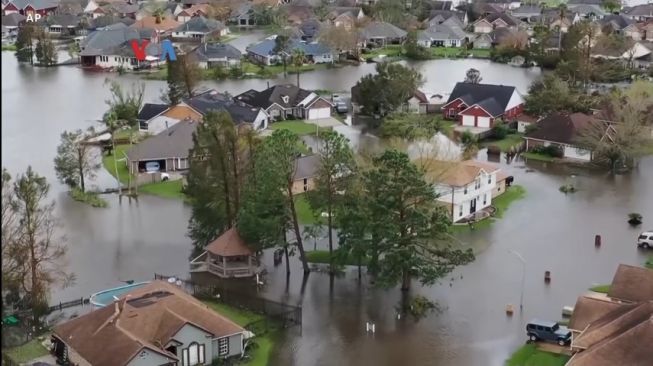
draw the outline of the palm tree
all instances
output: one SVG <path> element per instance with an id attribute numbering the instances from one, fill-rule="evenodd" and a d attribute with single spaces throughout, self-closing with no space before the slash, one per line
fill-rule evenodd
<path id="1" fill-rule="evenodd" d="M 296 68 L 297 80 L 297 86 L 299 89 L 300 85 L 300 69 L 306 61 L 306 57 L 304 51 L 300 49 L 295 49 L 292 51 L 291 62 L 295 67 Z"/>
<path id="2" fill-rule="evenodd" d="M 152 15 L 153 17 L 154 15 L 156 24 L 160 24 L 163 19 L 165 19 L 165 12 L 164 8 L 160 7 L 158 7 L 153 10 Z"/>

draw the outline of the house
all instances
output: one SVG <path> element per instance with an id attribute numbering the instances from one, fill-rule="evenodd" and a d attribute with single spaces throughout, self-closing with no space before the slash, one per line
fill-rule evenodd
<path id="1" fill-rule="evenodd" d="M 158 19 L 153 16 L 147 16 L 135 22 L 131 27 L 138 29 L 152 29 L 156 31 L 160 35 L 165 35 L 170 34 L 178 28 L 181 24 L 173 19 L 168 18 Z"/>
<path id="2" fill-rule="evenodd" d="M 592 116 L 581 113 L 554 113 L 540 120 L 537 124 L 538 128 L 524 136 L 526 143 L 526 150 L 530 150 L 539 146 L 554 146 L 558 148 L 562 157 L 565 158 L 586 161 L 592 161 L 592 152 L 579 146 L 577 140 L 582 130 L 587 128 L 596 123 L 602 123 L 595 120 Z"/>
<path id="3" fill-rule="evenodd" d="M 443 96 L 439 94 L 426 93 L 420 90 L 416 90 L 411 97 L 407 100 L 406 104 L 406 108 L 408 112 L 414 113 L 425 114 L 437 113 L 444 102 Z"/>
<path id="4" fill-rule="evenodd" d="M 407 36 L 407 32 L 389 23 L 383 22 L 373 21 L 363 28 L 361 32 L 362 38 L 368 43 L 374 44 L 378 46 L 384 46 L 388 44 L 398 44 L 403 42 Z"/>
<path id="5" fill-rule="evenodd" d="M 515 9 L 520 7 L 521 5 L 521 1 L 507 0 L 488 0 L 487 3 L 490 4 L 497 6 L 505 10 Z"/>
<path id="6" fill-rule="evenodd" d="M 601 19 L 609 14 L 599 5 L 589 4 L 574 4 L 569 6 L 569 10 L 577 14 L 584 19 L 592 20 L 592 21 Z"/>
<path id="7" fill-rule="evenodd" d="M 638 41 L 628 50 L 621 57 L 628 62 L 631 67 L 643 69 L 645 70 L 649 68 L 653 65 L 653 41 Z"/>
<path id="8" fill-rule="evenodd" d="M 202 43 L 201 45 L 194 49 L 191 53 L 201 68 L 223 67 L 227 68 L 239 66 L 243 54 L 237 49 L 229 44 L 219 43 Z"/>
<path id="9" fill-rule="evenodd" d="M 181 23 L 186 23 L 194 17 L 200 16 L 207 17 L 209 13 L 208 8 L 209 8 L 209 4 L 196 4 L 188 8 L 182 9 L 179 13 L 175 14 L 176 20 Z"/>
<path id="10" fill-rule="evenodd" d="M 427 159 L 417 163 L 426 169 L 426 176 L 435 186 L 438 203 L 447 207 L 453 223 L 476 217 L 477 213 L 491 206 L 492 199 L 505 191 L 505 182 L 507 178 L 504 174 L 500 174 L 500 167 L 491 163 L 468 160 L 461 162 L 440 162 Z"/>
<path id="11" fill-rule="evenodd" d="M 541 15 L 542 9 L 539 5 L 534 5 L 523 5 L 517 8 L 510 11 L 510 14 L 515 18 L 521 21 L 526 22 L 531 22 L 539 20 Z"/>
<path id="12" fill-rule="evenodd" d="M 263 269 L 250 245 L 248 245 L 240 235 L 235 227 L 228 230 L 206 246 L 205 251 L 200 255 L 192 260 L 190 272 L 207 272 L 223 278 L 236 278 L 251 277 L 261 272 Z"/>
<path id="13" fill-rule="evenodd" d="M 9 15 L 13 13 L 18 13 L 34 20 L 36 13 L 42 17 L 53 14 L 59 5 L 60 0 L 12 0 L 4 6 L 3 15 Z"/>
<path id="14" fill-rule="evenodd" d="M 128 166 L 130 174 L 134 175 L 146 172 L 146 164 L 156 161 L 159 165 L 159 171 L 168 173 L 185 171 L 189 169 L 189 152 L 193 145 L 193 135 L 198 125 L 198 122 L 190 119 L 185 119 L 174 124 L 156 135 L 146 139 L 134 146 L 126 153 Z M 181 175 L 174 177 L 181 178 Z"/>
<path id="15" fill-rule="evenodd" d="M 600 25 L 602 30 L 606 30 L 607 27 L 613 32 L 623 34 L 623 30 L 629 26 L 637 23 L 632 19 L 623 15 L 610 14 L 606 16 L 599 20 Z"/>
<path id="16" fill-rule="evenodd" d="M 650 3 L 638 5 L 631 7 L 624 8 L 622 12 L 623 15 L 632 19 L 635 21 L 647 21 L 653 19 L 653 4 L 649 2 Z"/>
<path id="17" fill-rule="evenodd" d="M 484 18 L 477 20 L 473 25 L 474 33 L 489 33 L 493 30 L 499 28 L 507 28 L 516 29 L 520 22 L 519 20 L 506 13 L 495 13 L 489 15 Z"/>
<path id="18" fill-rule="evenodd" d="M 255 108 L 248 106 L 241 102 L 236 101 L 227 95 L 219 93 L 212 88 L 191 98 L 185 99 L 176 105 L 171 106 L 155 114 L 150 113 L 146 116 L 149 118 L 140 123 L 140 131 L 156 134 L 164 130 L 183 120 L 190 120 L 201 121 L 206 114 L 210 111 L 227 111 L 236 125 L 245 125 L 251 128 L 259 130 L 267 127 L 269 118 L 265 111 L 259 108 Z"/>
<path id="19" fill-rule="evenodd" d="M 80 23 L 81 18 L 75 15 L 67 14 L 60 14 L 56 15 L 52 15 L 41 19 L 36 23 L 52 36 L 56 36 L 67 37 L 65 36 L 73 37 L 77 35 L 77 31 L 81 28 Z"/>
<path id="20" fill-rule="evenodd" d="M 649 41 L 653 41 L 653 21 L 648 21 L 648 22 L 640 24 L 640 29 L 642 33 L 643 37 L 643 40 Z"/>
<path id="21" fill-rule="evenodd" d="M 572 331 L 571 348 L 573 355 L 567 364 L 569 366 L 605 366 L 618 364 L 622 365 L 647 365 L 653 357 L 653 347 L 640 347 L 637 345 L 653 341 L 653 270 L 644 268 L 620 264 L 607 294 L 589 293 L 579 297 L 574 307 L 568 328 Z"/>
<path id="22" fill-rule="evenodd" d="M 463 30 L 464 26 L 457 17 L 452 17 L 439 24 L 435 24 L 418 34 L 417 43 L 425 47 L 460 47 L 468 41 L 468 34 Z"/>
<path id="23" fill-rule="evenodd" d="M 515 117 L 515 118 L 517 122 L 517 131 L 520 133 L 526 133 L 526 132 L 529 127 L 530 126 L 534 125 L 538 122 L 539 118 L 534 117 L 524 113 L 522 113 Z"/>
<path id="24" fill-rule="evenodd" d="M 239 356 L 243 353 L 246 330 L 224 316 L 216 312 L 175 285 L 161 281 L 153 281 L 126 294 L 112 304 L 80 316 L 54 327 L 52 336 L 53 352 L 60 364 L 103 366 L 119 366 L 136 365 L 147 366 L 201 364 L 207 364 L 216 359 Z"/>
<path id="25" fill-rule="evenodd" d="M 79 53 L 81 60 L 82 67 L 108 69 L 121 67 L 125 69 L 131 70 L 159 65 L 161 63 L 160 58 L 162 51 L 161 47 L 158 43 L 158 37 L 155 31 L 151 29 L 136 29 L 130 28 L 121 22 L 113 25 L 99 29 L 90 33 L 80 44 L 81 52 Z M 139 41 L 146 40 L 150 42 L 145 48 L 146 60 L 137 60 L 130 43 L 133 39 Z"/>
<path id="26" fill-rule="evenodd" d="M 298 28 L 300 35 L 301 40 L 307 42 L 311 42 L 315 39 L 317 39 L 319 31 L 322 27 L 322 23 L 317 19 L 311 18 L 302 23 Z"/>
<path id="27" fill-rule="evenodd" d="M 439 10 L 431 10 L 428 18 L 425 22 L 425 26 L 428 27 L 435 24 L 439 24 L 452 17 L 456 17 L 460 20 L 462 24 L 466 26 L 468 23 L 468 17 L 466 12 L 459 11 L 445 10 Z"/>
<path id="28" fill-rule="evenodd" d="M 174 30 L 173 34 L 172 34 L 175 39 L 189 40 L 193 40 L 202 42 L 206 42 L 208 38 L 222 37 L 227 35 L 229 33 L 229 29 L 220 21 L 212 19 L 208 19 L 203 16 L 197 16 L 192 18 Z"/>
<path id="29" fill-rule="evenodd" d="M 136 19 L 136 15 L 139 10 L 139 5 L 135 4 L 118 2 L 119 3 L 113 3 L 108 6 L 112 14 L 122 17 Z"/>
<path id="30" fill-rule="evenodd" d="M 333 105 L 329 101 L 313 92 L 299 88 L 297 86 L 289 84 L 276 85 L 262 91 L 249 90 L 233 98 L 237 101 L 249 106 L 262 109 L 274 120 L 283 120 L 289 117 L 310 120 L 330 118 Z"/>
<path id="31" fill-rule="evenodd" d="M 334 26 L 339 27 L 343 27 L 348 30 L 355 29 L 357 22 L 362 20 L 365 16 L 365 15 L 361 7 L 330 7 L 326 16 L 327 21 Z"/>
<path id="32" fill-rule="evenodd" d="M 293 4 L 288 4 L 281 7 L 281 8 L 285 15 L 286 21 L 291 25 L 300 25 L 307 20 L 316 17 L 312 6 L 307 5 Z"/>
<path id="33" fill-rule="evenodd" d="M 332 50 L 323 44 L 318 42 L 306 42 L 295 39 L 291 39 L 287 52 L 276 52 L 276 42 L 274 38 L 270 37 L 257 44 L 250 46 L 246 48 L 247 56 L 253 62 L 264 65 L 272 65 L 281 62 L 283 56 L 290 56 L 293 50 L 297 49 L 302 51 L 308 63 L 333 63 L 334 58 Z"/>
<path id="34" fill-rule="evenodd" d="M 473 48 L 476 49 L 487 49 L 491 48 L 493 44 L 493 40 L 491 36 L 489 34 L 483 33 L 475 37 L 473 41 L 472 40 Z"/>
<path id="35" fill-rule="evenodd" d="M 231 12 L 229 20 L 232 24 L 236 24 L 240 27 L 251 27 L 255 25 L 255 20 L 253 15 L 254 11 L 251 3 L 242 3 L 236 9 Z"/>
<path id="36" fill-rule="evenodd" d="M 510 86 L 487 84 L 478 84 L 459 82 L 454 88 L 447 102 L 442 108 L 443 114 L 445 118 L 458 119 L 460 125 L 468 127 L 492 128 L 496 119 L 501 117 L 505 120 L 511 120 L 522 112 L 523 108 L 524 100 L 515 87 Z"/>
<path id="37" fill-rule="evenodd" d="M 7 29 L 7 35 L 16 35 L 18 31 L 19 27 L 25 24 L 26 20 L 25 16 L 18 13 L 10 13 L 12 14 L 2 16 L 1 25 Z"/>
<path id="38" fill-rule="evenodd" d="M 100 7 L 99 6 L 98 2 L 94 0 L 89 0 L 83 10 L 83 13 L 88 14 L 92 14 L 94 10 L 95 10 Z"/>
<path id="39" fill-rule="evenodd" d="M 543 11 L 543 15 L 542 15 L 544 24 L 548 26 L 552 30 L 559 31 L 566 34 L 570 26 L 581 20 L 580 17 L 577 13 L 572 12 L 567 14 L 561 18 L 559 10 L 555 9 L 548 9 Z"/>
<path id="40" fill-rule="evenodd" d="M 137 117 L 139 124 L 139 131 L 145 131 L 156 134 L 162 131 L 168 127 L 165 127 L 158 129 L 153 126 L 148 126 L 148 122 L 165 111 L 170 107 L 166 104 L 148 103 L 144 103 Z"/>
<path id="41" fill-rule="evenodd" d="M 314 155 L 304 156 L 297 158 L 293 177 L 292 194 L 295 195 L 307 192 L 313 190 L 315 187 L 315 179 L 318 173 L 318 170 L 320 166 L 320 156 L 315 154 Z"/>

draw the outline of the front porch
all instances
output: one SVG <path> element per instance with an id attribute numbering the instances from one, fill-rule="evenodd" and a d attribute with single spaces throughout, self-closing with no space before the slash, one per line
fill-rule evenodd
<path id="1" fill-rule="evenodd" d="M 190 265 L 190 272 L 208 272 L 223 278 L 234 278 L 251 277 L 261 272 L 261 268 L 257 259 L 252 256 L 225 257 L 213 254 L 207 251 L 193 260 Z"/>

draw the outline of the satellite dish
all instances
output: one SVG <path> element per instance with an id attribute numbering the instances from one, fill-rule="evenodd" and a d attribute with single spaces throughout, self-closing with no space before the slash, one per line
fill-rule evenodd
<path id="1" fill-rule="evenodd" d="M 173 284 L 175 283 L 176 279 L 173 277 L 171 277 L 168 279 L 168 283 Z"/>

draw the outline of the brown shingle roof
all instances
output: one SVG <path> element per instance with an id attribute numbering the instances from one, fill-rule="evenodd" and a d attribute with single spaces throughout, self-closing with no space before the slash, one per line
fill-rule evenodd
<path id="1" fill-rule="evenodd" d="M 641 267 L 620 264 L 613 279 L 608 296 L 616 299 L 635 302 L 642 301 L 648 301 L 653 300 L 653 270 Z"/>
<path id="2" fill-rule="evenodd" d="M 306 156 L 301 157 L 296 160 L 296 164 L 295 173 L 293 179 L 296 181 L 315 177 L 319 168 L 320 164 L 320 156 L 316 154 L 312 155 Z"/>
<path id="3" fill-rule="evenodd" d="M 206 250 L 216 255 L 227 257 L 232 256 L 245 256 L 252 255 L 253 252 L 239 234 L 236 228 L 231 228 L 221 235 L 207 246 Z"/>
<path id="4" fill-rule="evenodd" d="M 176 286 L 162 281 L 155 281 L 136 289 L 121 297 L 122 311 L 116 312 L 119 307 L 118 302 L 87 314 L 55 327 L 54 334 L 94 366 L 125 366 L 143 347 L 159 353 L 172 361 L 177 360 L 174 355 L 160 348 L 167 343 L 184 325 L 189 324 L 205 331 L 215 338 L 229 335 L 244 331 L 244 329 L 228 319 L 210 309 L 205 305 Z"/>
<path id="5" fill-rule="evenodd" d="M 498 166 L 491 163 L 470 160 L 459 162 L 436 161 L 432 159 L 420 159 L 415 163 L 426 170 L 426 176 L 434 183 L 448 184 L 449 186 L 460 187 L 473 183 L 481 172 L 491 173 L 499 170 Z"/>
<path id="6" fill-rule="evenodd" d="M 566 114 L 562 113 L 555 113 L 544 118 L 538 122 L 538 129 L 526 135 L 526 138 L 531 138 L 540 140 L 549 141 L 566 144 L 573 144 L 579 132 L 596 121 L 592 116 L 581 113 Z"/>
<path id="7" fill-rule="evenodd" d="M 161 19 L 160 23 L 156 23 L 156 18 L 153 16 L 149 16 L 141 19 L 135 22 L 131 27 L 134 28 L 147 28 L 154 29 L 158 32 L 165 32 L 172 31 L 182 24 L 170 18 Z"/>
<path id="8" fill-rule="evenodd" d="M 591 323 L 589 327 L 574 339 L 573 347 L 585 348 L 586 349 L 606 339 L 619 335 L 636 326 L 636 325 L 653 316 L 653 301 L 636 304 L 628 304 L 607 314 L 595 321 Z"/>
<path id="9" fill-rule="evenodd" d="M 616 302 L 613 302 L 608 299 L 602 299 L 586 296 L 580 296 L 577 300 L 568 327 L 573 330 L 582 331 L 592 322 L 619 308 L 623 307 L 623 305 Z"/>

